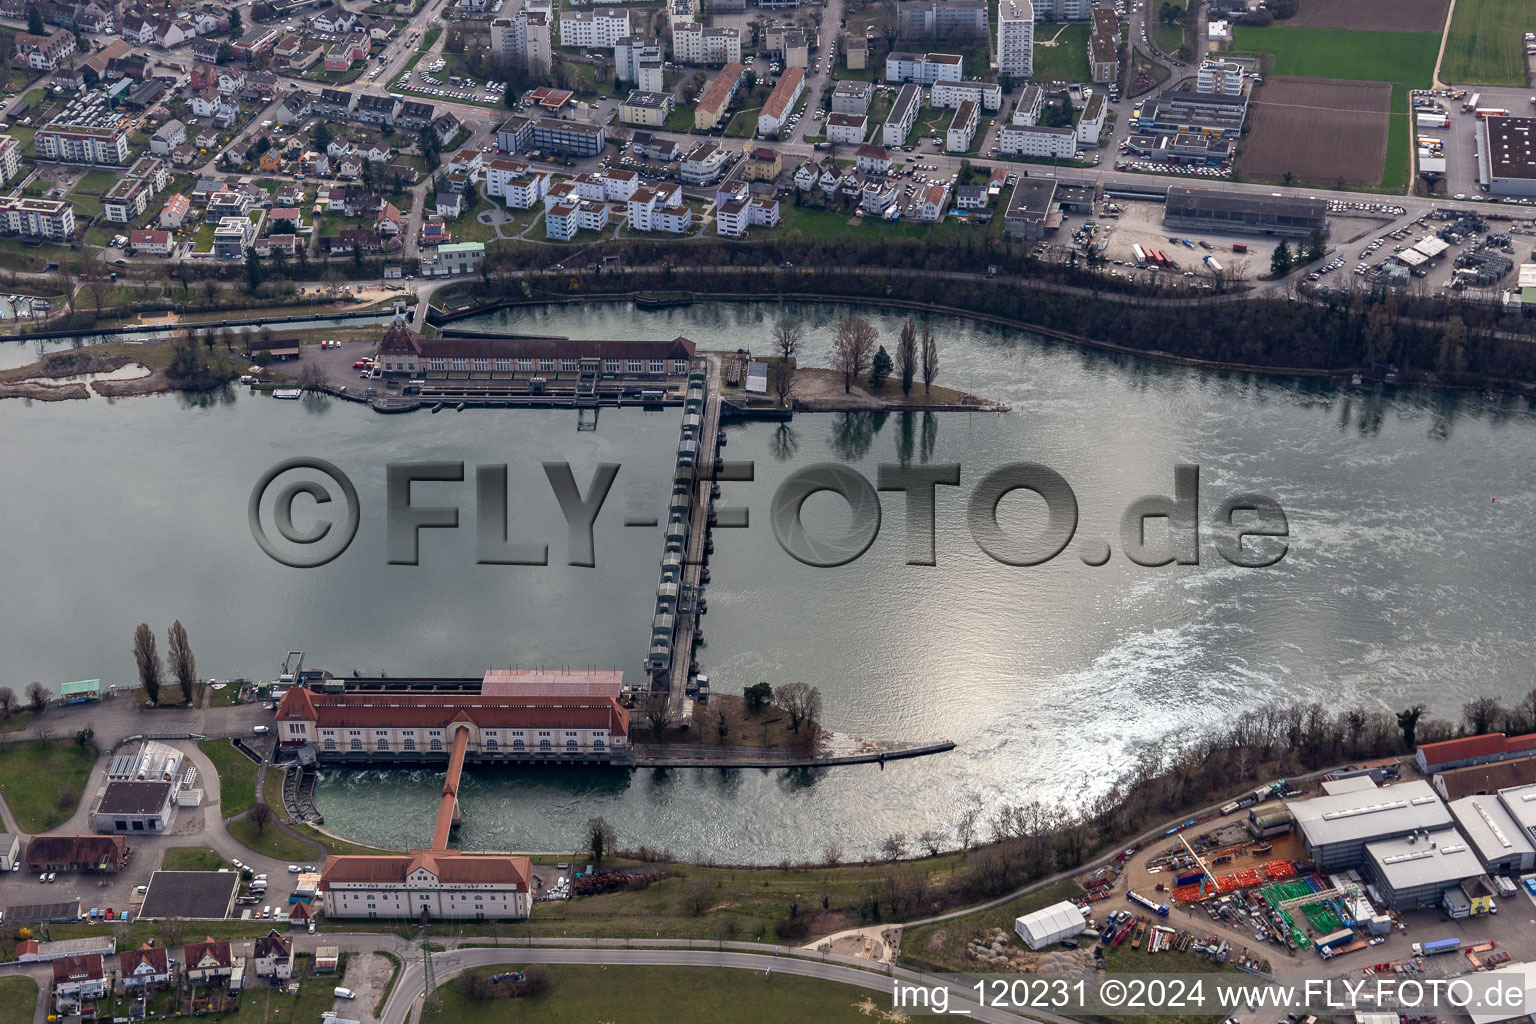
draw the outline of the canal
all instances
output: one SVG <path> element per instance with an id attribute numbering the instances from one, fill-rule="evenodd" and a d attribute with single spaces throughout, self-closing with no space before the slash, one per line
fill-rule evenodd
<path id="1" fill-rule="evenodd" d="M 725 457 L 756 462 L 755 482 L 727 485 L 721 502 L 750 508 L 750 529 L 717 532 L 703 656 L 717 689 L 806 680 L 822 688 L 829 727 L 873 737 L 956 740 L 954 753 L 898 764 L 812 773 L 479 769 L 465 773 L 466 848 L 552 849 L 571 844 L 587 817 L 604 814 L 625 843 L 731 862 L 813 858 L 830 838 L 851 854 L 872 853 L 887 834 L 950 826 L 965 809 L 1037 799 L 1083 801 L 1150 743 L 1268 701 L 1352 702 L 1394 711 L 1417 701 L 1453 718 L 1466 698 L 1487 692 L 1512 703 L 1530 686 L 1536 414 L 1522 401 L 1196 371 L 1078 349 L 1025 333 L 936 316 L 942 383 L 1011 403 L 1012 414 L 802 415 L 791 424 L 731 426 Z M 215 396 L 1 404 L 4 684 L 91 678 L 130 683 L 132 626 L 184 621 L 205 675 L 271 677 L 284 650 L 304 648 L 307 663 L 344 672 L 478 674 L 491 665 L 616 667 L 638 674 L 661 538 L 619 525 L 664 503 L 677 411 L 602 410 L 596 431 L 577 431 L 574 411 L 488 411 L 384 417 L 336 402 L 283 403 L 235 389 Z M 785 555 L 768 524 L 769 500 L 785 475 L 818 461 L 849 465 L 873 481 L 880 463 L 961 463 L 962 486 L 938 489 L 935 567 L 907 566 L 902 497 L 885 494 L 881 533 L 863 557 L 841 568 L 810 568 Z M 417 495 L 461 507 L 461 529 L 424 533 L 420 566 L 386 565 L 383 514 L 384 464 L 431 459 L 510 463 L 513 527 L 551 546 L 548 568 L 475 565 L 472 485 L 418 485 Z M 1109 538 L 1116 556 L 1092 569 L 1071 548 L 1046 566 L 1006 567 L 980 551 L 966 524 L 966 499 L 985 472 L 1016 459 L 1044 463 L 1068 479 L 1080 504 L 1079 538 Z M 296 454 L 328 458 L 356 481 L 364 511 L 356 542 L 322 569 L 292 570 L 266 560 L 252 541 L 244 510 L 253 482 L 270 464 Z M 505 311 L 459 327 L 591 337 L 691 337 L 703 347 L 766 347 L 775 304 L 713 304 L 642 313 L 620 303 Z M 365 842 L 424 844 L 441 784 L 435 773 L 327 771 L 316 798 L 331 827 Z M 1201 466 L 1202 564 L 1144 569 L 1119 555 L 1119 515 L 1141 495 L 1172 493 L 1175 464 Z M 1221 499 L 1243 491 L 1270 494 L 1290 513 L 1291 551 L 1273 570 L 1237 569 L 1216 556 L 1210 530 Z M 597 528 L 597 568 L 565 567 L 565 529 L 538 463 L 568 459 L 583 484 L 598 461 L 623 464 Z M 787 308 L 808 325 L 807 362 L 827 363 L 833 321 L 856 310 L 873 319 L 891 350 L 900 318 L 827 303 Z M 833 534 L 847 527 L 846 507 L 821 494 L 805 504 L 807 529 Z M 1041 508 L 1014 494 L 998 513 L 1010 531 L 1038 526 Z"/>

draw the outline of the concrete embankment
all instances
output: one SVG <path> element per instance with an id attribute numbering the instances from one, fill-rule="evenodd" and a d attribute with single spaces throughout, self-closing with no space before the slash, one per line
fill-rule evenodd
<path id="1" fill-rule="evenodd" d="M 726 747 L 711 747 L 699 745 L 634 745 L 635 767 L 652 768 L 819 768 L 854 765 L 877 764 L 947 752 L 955 747 L 953 740 L 936 743 L 896 747 L 885 750 L 831 756 L 801 755 L 792 751 L 760 748 Z"/>

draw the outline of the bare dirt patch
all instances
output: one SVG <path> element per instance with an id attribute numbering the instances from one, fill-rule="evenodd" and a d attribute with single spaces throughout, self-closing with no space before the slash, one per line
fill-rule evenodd
<path id="1" fill-rule="evenodd" d="M 1292 18 L 1278 24 L 1292 26 L 1360 30 L 1372 30 L 1410 32 L 1439 32 L 1444 28 L 1449 0 L 1301 0 L 1300 9 Z"/>
<path id="2" fill-rule="evenodd" d="M 1372 185 L 1381 181 L 1385 165 L 1392 86 L 1388 83 L 1288 77 L 1273 77 L 1255 91 L 1251 104 L 1252 130 L 1237 159 L 1238 171 L 1247 176 L 1280 179 L 1288 172 L 1299 182 L 1322 185 L 1333 183 Z"/>

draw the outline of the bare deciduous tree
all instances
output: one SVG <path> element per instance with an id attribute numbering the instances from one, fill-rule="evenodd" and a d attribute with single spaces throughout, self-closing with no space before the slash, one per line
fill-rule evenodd
<path id="1" fill-rule="evenodd" d="M 792 389 L 798 348 L 803 339 L 804 329 L 800 321 L 787 315 L 782 315 L 775 321 L 772 335 L 774 348 L 778 361 L 776 369 L 776 390 L 780 405 L 785 403 Z"/>
<path id="2" fill-rule="evenodd" d="M 798 733 L 803 725 L 809 723 L 814 724 L 819 718 L 822 707 L 822 700 L 819 689 L 802 682 L 795 682 L 778 687 L 773 693 L 772 704 L 789 715 L 791 731 Z"/>
<path id="3" fill-rule="evenodd" d="M 151 703 L 157 703 L 162 673 L 162 666 L 158 653 L 155 635 L 145 622 L 135 628 L 133 651 L 141 683 Z"/>
<path id="4" fill-rule="evenodd" d="M 195 661 L 186 631 L 180 621 L 176 620 L 168 632 L 168 655 L 171 670 L 179 683 L 184 701 L 190 703 L 194 698 L 197 680 Z"/>
<path id="5" fill-rule="evenodd" d="M 17 699 L 13 690 L 9 687 L 0 687 L 0 721 L 8 720 L 17 710 Z"/>
<path id="6" fill-rule="evenodd" d="M 822 859 L 824 864 L 830 867 L 836 866 L 843 860 L 844 852 L 842 847 L 836 840 L 829 840 L 822 846 Z"/>
<path id="7" fill-rule="evenodd" d="M 256 828 L 258 834 L 264 833 L 265 828 L 272 818 L 272 811 L 269 805 L 264 801 L 257 801 L 251 808 L 248 814 L 249 819 Z"/>
<path id="8" fill-rule="evenodd" d="M 34 681 L 29 684 L 26 691 L 27 700 L 32 711 L 41 714 L 46 708 L 48 703 L 53 697 L 52 691 L 45 687 L 41 683 Z"/>
<path id="9" fill-rule="evenodd" d="M 594 863 L 600 864 L 606 854 L 615 850 L 617 845 L 617 835 L 615 830 L 603 817 L 599 816 L 588 820 L 584 826 L 582 846 L 591 856 Z"/>
<path id="10" fill-rule="evenodd" d="M 833 359 L 834 367 L 844 375 L 845 393 L 850 393 L 853 382 L 867 372 L 878 340 L 878 331 L 870 322 L 859 316 L 852 316 L 839 321 L 835 329 Z"/>
<path id="11" fill-rule="evenodd" d="M 942 834 L 938 829 L 928 828 L 919 834 L 918 841 L 929 857 L 938 856 L 942 845 Z"/>
<path id="12" fill-rule="evenodd" d="M 897 832 L 888 836 L 881 844 L 881 854 L 886 860 L 893 861 L 900 859 L 906 852 L 908 841 L 905 833 Z"/>
<path id="13" fill-rule="evenodd" d="M 659 736 L 672 724 L 671 709 L 669 695 L 666 691 L 652 691 L 646 697 L 643 703 L 643 711 L 648 725 L 653 733 Z"/>
<path id="14" fill-rule="evenodd" d="M 701 916 L 712 906 L 717 888 L 717 884 L 713 876 L 703 875 L 691 879 L 686 894 L 686 907 L 692 916 Z"/>

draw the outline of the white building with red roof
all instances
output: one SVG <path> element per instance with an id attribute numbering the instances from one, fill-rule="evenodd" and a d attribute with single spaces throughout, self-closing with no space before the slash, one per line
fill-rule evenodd
<path id="1" fill-rule="evenodd" d="M 327 918 L 419 918 L 423 913 L 437 919 L 528 918 L 532 899 L 532 865 L 528 857 L 504 855 L 466 855 L 457 850 L 419 850 L 400 855 L 334 856 L 327 858 L 319 885 Z"/>

